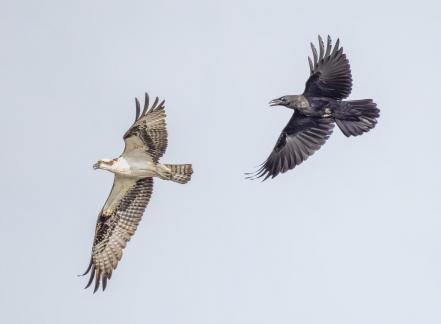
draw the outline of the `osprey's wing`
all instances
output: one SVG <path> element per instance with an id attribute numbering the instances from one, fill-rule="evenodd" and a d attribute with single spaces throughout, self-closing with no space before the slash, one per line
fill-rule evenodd
<path id="1" fill-rule="evenodd" d="M 334 121 L 330 118 L 314 118 L 294 113 L 290 120 L 282 132 L 271 154 L 267 159 L 255 173 L 248 177 L 254 179 L 264 177 L 263 181 L 270 177 L 274 177 L 291 169 L 303 162 L 311 155 L 322 146 L 331 134 L 334 126 Z"/>
<path id="2" fill-rule="evenodd" d="M 149 98 L 146 92 L 144 107 L 141 113 L 140 104 L 136 97 L 136 115 L 134 124 L 130 128 L 124 135 L 125 149 L 122 155 L 132 155 L 134 151 L 143 152 L 147 154 L 151 161 L 157 162 L 164 153 L 167 147 L 167 132 L 165 119 L 166 115 L 164 108 L 164 101 L 158 104 L 158 96 L 151 107 L 149 107 Z"/>
<path id="3" fill-rule="evenodd" d="M 146 178 L 138 180 L 126 177 L 117 176 L 116 174 L 111 192 L 103 208 L 98 217 L 92 251 L 91 261 L 84 275 L 90 272 L 90 278 L 86 288 L 88 288 L 95 279 L 94 293 L 98 290 L 101 282 L 103 290 L 106 288 L 107 280 L 111 278 L 112 272 L 116 267 L 118 262 L 122 256 L 122 251 L 131 237 L 135 232 L 151 196 L 153 188 L 153 178 Z"/>
<path id="4" fill-rule="evenodd" d="M 315 47 L 311 42 L 311 46 L 313 54 L 313 62 L 309 56 L 308 58 L 310 69 L 310 76 L 306 83 L 306 86 L 303 94 L 306 96 L 327 97 L 339 100 L 346 98 L 351 93 L 352 85 L 352 79 L 350 66 L 348 60 L 343 52 L 343 48 L 339 48 L 339 42 L 338 38 L 333 50 L 331 38 L 328 35 L 326 50 L 322 39 L 319 35 L 319 55 Z"/>

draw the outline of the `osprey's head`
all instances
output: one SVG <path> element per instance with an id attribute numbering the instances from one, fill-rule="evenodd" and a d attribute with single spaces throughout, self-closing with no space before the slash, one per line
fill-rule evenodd
<path id="1" fill-rule="evenodd" d="M 113 160 L 109 159 L 100 159 L 102 160 L 98 160 L 93 166 L 93 169 L 102 169 L 106 170 L 110 169 L 114 162 L 115 162 L 114 158 Z"/>
<path id="2" fill-rule="evenodd" d="M 270 106 L 285 106 L 285 107 L 294 109 L 295 108 L 299 105 L 302 96 L 296 95 L 287 95 L 276 99 L 271 100 L 269 103 Z"/>

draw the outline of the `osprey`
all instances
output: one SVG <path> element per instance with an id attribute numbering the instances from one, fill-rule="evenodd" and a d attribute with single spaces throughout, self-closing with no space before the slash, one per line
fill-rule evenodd
<path id="1" fill-rule="evenodd" d="M 287 95 L 270 101 L 270 106 L 284 106 L 293 110 L 293 115 L 279 137 L 271 154 L 256 172 L 247 178 L 254 179 L 264 177 L 263 181 L 270 177 L 274 177 L 291 169 L 303 162 L 323 145 L 331 134 L 335 123 L 337 124 L 345 136 L 356 136 L 368 131 L 376 126 L 379 110 L 372 99 L 342 101 L 351 94 L 352 84 L 351 70 L 348 60 L 343 52 L 343 48 L 339 48 L 339 38 L 333 48 L 331 39 L 328 35 L 326 49 L 322 37 L 318 36 L 319 46 L 319 54 L 311 42 L 313 58 L 308 57 L 310 71 L 310 75 L 306 83 L 305 89 L 302 95 Z"/>
<path id="2" fill-rule="evenodd" d="M 124 135 L 125 148 L 121 156 L 115 159 L 102 159 L 93 165 L 93 169 L 102 169 L 114 173 L 114 182 L 110 193 L 101 211 L 98 216 L 90 263 L 84 275 L 90 272 L 90 278 L 86 288 L 90 286 L 95 278 L 94 293 L 98 290 L 101 281 L 103 290 L 122 256 L 122 252 L 130 238 L 134 234 L 152 194 L 153 184 L 153 177 L 157 177 L 163 180 L 169 180 L 180 183 L 185 183 L 189 181 L 193 172 L 191 164 L 160 164 L 159 160 L 167 148 L 167 134 L 165 118 L 164 101 L 158 104 L 158 96 L 149 109 L 149 98 L 146 92 L 144 107 L 142 113 L 139 102 L 136 97 L 136 115 L 134 123 Z"/>

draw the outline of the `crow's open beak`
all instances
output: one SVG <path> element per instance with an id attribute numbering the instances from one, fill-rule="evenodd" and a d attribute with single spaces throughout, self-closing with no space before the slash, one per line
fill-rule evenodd
<path id="1" fill-rule="evenodd" d="M 277 106 L 282 104 L 282 101 L 279 99 L 274 99 L 270 101 L 269 104 L 271 106 Z"/>
<path id="2" fill-rule="evenodd" d="M 95 170 L 99 169 L 99 162 L 98 162 L 93 165 L 93 169 Z"/>

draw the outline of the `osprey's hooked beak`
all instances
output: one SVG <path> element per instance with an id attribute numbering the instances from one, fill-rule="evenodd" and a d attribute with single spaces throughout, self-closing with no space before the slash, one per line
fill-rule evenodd
<path id="1" fill-rule="evenodd" d="M 270 101 L 269 104 L 271 106 L 275 106 L 282 105 L 283 101 L 279 99 L 274 99 Z"/>
<path id="2" fill-rule="evenodd" d="M 100 162 L 96 162 L 93 166 L 94 171 L 95 170 L 99 169 L 100 165 Z"/>

